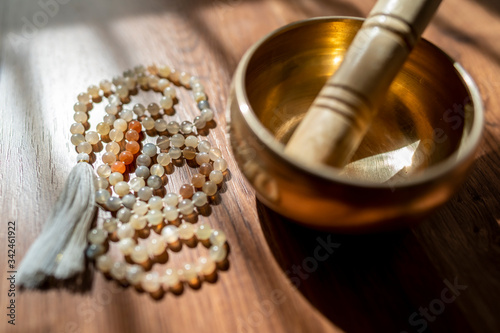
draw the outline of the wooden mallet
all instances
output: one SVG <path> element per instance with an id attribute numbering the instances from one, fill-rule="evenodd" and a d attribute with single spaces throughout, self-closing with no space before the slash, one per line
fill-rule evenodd
<path id="1" fill-rule="evenodd" d="M 339 168 L 347 164 L 360 144 L 385 97 L 390 85 L 402 67 L 408 56 L 437 9 L 442 0 L 379 0 L 357 34 L 348 50 L 342 63 L 336 72 L 329 78 L 289 141 L 284 152 L 293 157 L 299 158 L 309 164 L 325 164 Z"/>

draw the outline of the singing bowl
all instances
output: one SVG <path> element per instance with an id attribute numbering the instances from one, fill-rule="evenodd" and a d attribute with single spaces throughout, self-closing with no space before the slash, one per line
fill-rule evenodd
<path id="1" fill-rule="evenodd" d="M 284 146 L 327 79 L 335 72 L 364 19 L 343 17 L 323 17 L 296 22 L 281 28 L 264 37 L 249 49 L 240 62 L 234 75 L 227 109 L 232 149 L 239 168 L 255 189 L 258 200 L 270 208 L 291 219 L 312 227 L 349 232 L 361 232 L 401 227 L 420 220 L 434 209 L 448 200 L 464 180 L 473 162 L 483 129 L 483 106 L 477 87 L 463 68 L 437 47 L 424 39 L 418 43 L 391 86 L 384 103 L 364 140 L 348 165 L 342 171 L 326 165 L 308 166 L 303 160 L 291 158 L 284 154 Z"/>

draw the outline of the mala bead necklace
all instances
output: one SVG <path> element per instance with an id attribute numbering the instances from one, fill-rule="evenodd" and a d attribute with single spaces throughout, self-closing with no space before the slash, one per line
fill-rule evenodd
<path id="1" fill-rule="evenodd" d="M 104 80 L 97 86 L 90 86 L 87 92 L 80 93 L 74 106 L 74 124 L 70 126 L 71 141 L 78 153 L 76 166 L 72 171 L 62 194 L 41 235 L 29 250 L 20 267 L 18 284 L 30 288 L 40 287 L 51 277 L 62 280 L 72 278 L 85 270 L 84 251 L 89 260 L 94 260 L 97 268 L 117 281 L 130 284 L 152 293 L 178 288 L 181 283 L 191 284 L 215 273 L 217 266 L 227 259 L 226 235 L 203 222 L 196 227 L 188 220 L 207 205 L 223 182 L 227 164 L 220 150 L 198 136 L 198 131 L 204 129 L 213 117 L 204 89 L 198 78 L 165 66 L 144 68 L 139 66 L 110 81 Z M 152 262 L 171 248 L 178 248 L 183 242 L 200 242 L 208 248 L 208 256 L 201 256 L 197 262 L 187 263 L 176 269 L 168 268 L 161 274 L 149 271 Z M 191 121 L 167 122 L 163 117 L 171 112 L 177 98 L 174 84 L 191 90 L 201 113 Z M 189 184 L 181 185 L 178 193 L 163 194 L 167 176 L 166 170 L 183 161 L 199 168 Z M 162 92 L 159 104 L 153 102 L 146 106 L 136 103 L 131 110 L 126 108 L 130 95 L 138 89 Z M 93 109 L 93 104 L 107 99 L 104 118 L 93 130 L 89 130 L 87 112 Z M 100 226 L 88 231 L 95 215 L 96 205 L 113 215 Z M 118 242 L 117 246 L 125 260 L 116 262 L 108 252 L 110 240 Z M 101 164 L 96 167 L 97 179 L 90 163 L 104 146 L 104 151 L 100 156 Z M 137 235 L 149 229 L 159 234 L 139 242 Z M 141 146 L 141 141 L 150 136 L 157 136 L 156 143 L 146 143 Z M 55 235 L 61 240 L 56 244 L 47 240 Z"/>

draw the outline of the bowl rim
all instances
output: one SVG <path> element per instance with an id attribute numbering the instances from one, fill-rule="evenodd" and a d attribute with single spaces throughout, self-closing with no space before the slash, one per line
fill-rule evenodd
<path id="1" fill-rule="evenodd" d="M 474 155 L 482 137 L 484 118 L 483 103 L 478 89 L 473 79 L 462 66 L 437 46 L 422 37 L 422 41 L 428 44 L 449 59 L 459 76 L 470 97 L 474 107 L 474 114 L 473 121 L 466 143 L 462 140 L 455 152 L 444 160 L 402 182 L 388 183 L 374 183 L 353 179 L 349 179 L 341 175 L 337 169 L 324 165 L 311 166 L 296 158 L 291 157 L 283 153 L 283 145 L 277 142 L 269 130 L 262 125 L 251 108 L 245 88 L 245 79 L 249 61 L 255 53 L 266 41 L 287 31 L 309 24 L 321 21 L 330 22 L 346 20 L 364 21 L 364 18 L 345 16 L 323 16 L 296 21 L 279 28 L 269 33 L 260 39 L 249 48 L 240 61 L 235 73 L 233 86 L 239 110 L 250 128 L 258 138 L 262 142 L 274 153 L 289 164 L 308 174 L 334 182 L 360 187 L 376 189 L 391 189 L 404 188 L 431 181 L 442 176 L 463 164 Z"/>

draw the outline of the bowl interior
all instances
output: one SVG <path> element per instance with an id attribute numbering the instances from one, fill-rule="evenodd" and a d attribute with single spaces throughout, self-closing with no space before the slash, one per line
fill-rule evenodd
<path id="1" fill-rule="evenodd" d="M 347 178 L 377 183 L 382 183 L 419 173 L 455 155 L 465 134 L 467 114 L 473 114 L 469 91 L 451 59 L 429 42 L 422 40 L 418 44 L 391 86 L 385 101 L 369 131 L 351 161 L 341 172 Z M 245 88 L 249 104 L 262 125 L 282 144 L 286 143 L 325 82 L 339 66 L 346 51 L 362 23 L 362 19 L 335 18 L 331 19 L 306 21 L 301 24 L 289 26 L 272 35 L 257 48 L 248 63 L 245 78 Z"/>

